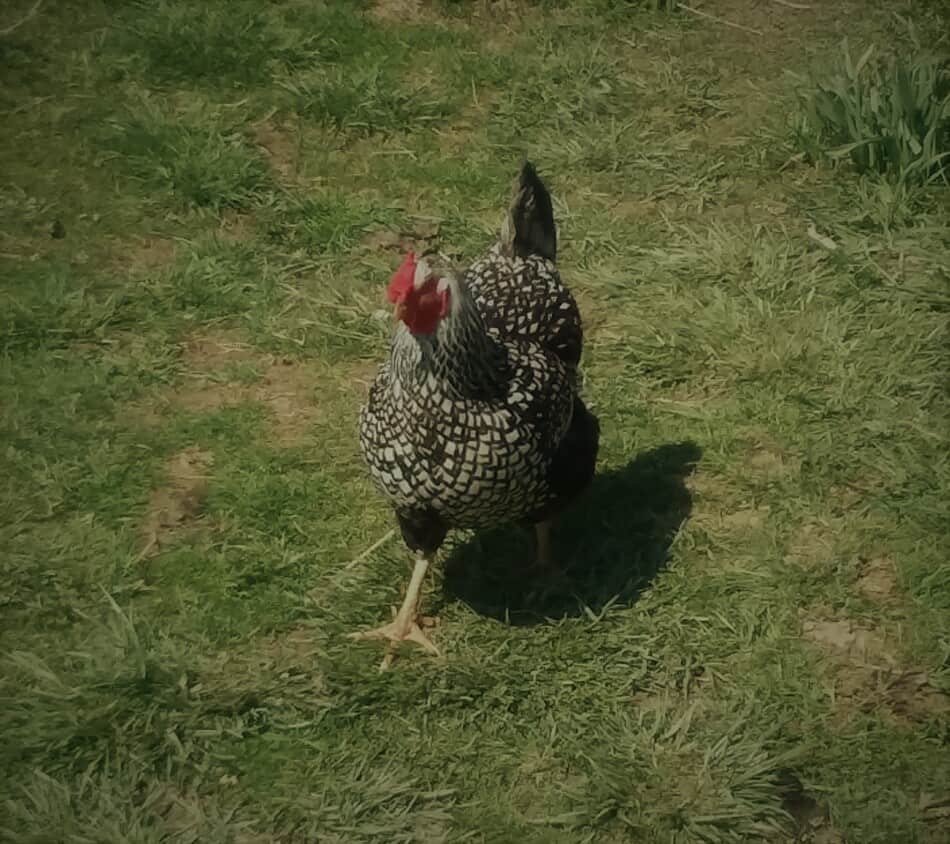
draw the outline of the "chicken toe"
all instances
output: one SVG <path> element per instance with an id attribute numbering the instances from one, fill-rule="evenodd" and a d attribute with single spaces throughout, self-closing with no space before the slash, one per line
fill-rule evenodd
<path id="1" fill-rule="evenodd" d="M 403 642 L 411 642 L 421 647 L 429 653 L 436 656 L 440 655 L 439 650 L 424 633 L 417 620 L 418 605 L 420 601 L 421 587 L 430 562 L 426 557 L 419 557 L 417 561 L 402 605 L 392 622 L 373 629 L 349 634 L 350 638 L 356 640 L 380 640 L 389 642 L 387 652 L 380 666 L 380 670 L 386 670 L 390 665 L 394 657 L 394 647 Z"/>

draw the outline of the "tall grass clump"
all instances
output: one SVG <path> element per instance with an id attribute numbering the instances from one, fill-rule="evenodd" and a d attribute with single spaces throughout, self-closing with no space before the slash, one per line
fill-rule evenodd
<path id="1" fill-rule="evenodd" d="M 822 79 L 814 79 L 810 88 L 800 92 L 801 114 L 797 135 L 804 152 L 813 158 L 850 159 L 858 171 L 882 174 L 908 184 L 921 184 L 947 178 L 950 155 L 950 63 L 947 59 L 922 53 L 887 58 L 875 56 L 873 44 L 854 62 L 846 38 L 833 71 Z"/>
<path id="2" fill-rule="evenodd" d="M 268 187 L 268 175 L 265 162 L 240 131 L 229 125 L 217 113 L 195 109 L 186 114 L 172 114 L 159 107 L 146 96 L 141 102 L 107 122 L 102 134 L 101 145 L 110 158 L 151 193 L 168 192 L 188 208 L 218 211 L 225 208 L 246 209 Z"/>

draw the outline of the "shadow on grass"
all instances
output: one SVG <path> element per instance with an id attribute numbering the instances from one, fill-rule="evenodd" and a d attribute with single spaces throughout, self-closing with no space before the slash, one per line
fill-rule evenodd
<path id="1" fill-rule="evenodd" d="M 587 492 L 556 521 L 554 531 L 554 554 L 562 571 L 554 575 L 533 569 L 535 550 L 531 533 L 510 528 L 486 531 L 454 549 L 445 563 L 443 589 L 446 600 L 463 600 L 478 613 L 517 625 L 534 625 L 550 619 L 583 614 L 585 606 L 596 613 L 610 603 L 630 606 L 667 562 L 670 545 L 691 510 L 691 497 L 685 483 L 702 454 L 695 442 L 666 444 L 641 454 L 623 468 L 598 474 Z"/>

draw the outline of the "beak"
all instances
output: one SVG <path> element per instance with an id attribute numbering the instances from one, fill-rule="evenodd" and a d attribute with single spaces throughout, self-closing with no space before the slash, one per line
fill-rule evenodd
<path id="1" fill-rule="evenodd" d="M 402 321 L 404 317 L 407 310 L 406 304 L 401 301 L 396 304 L 394 311 L 394 321 Z"/>

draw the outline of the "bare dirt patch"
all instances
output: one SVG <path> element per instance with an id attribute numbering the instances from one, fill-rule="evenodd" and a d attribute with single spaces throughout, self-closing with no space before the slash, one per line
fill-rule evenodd
<path id="1" fill-rule="evenodd" d="M 130 243 L 126 243 L 116 250 L 116 259 L 127 268 L 135 272 L 149 271 L 170 265 L 175 259 L 177 248 L 176 242 L 170 238 L 154 236 L 155 237 L 139 237 Z"/>
<path id="2" fill-rule="evenodd" d="M 765 481 L 769 481 L 796 474 L 800 471 L 801 463 L 800 458 L 790 453 L 775 442 L 768 434 L 755 432 L 751 437 L 743 461 L 746 469 L 751 476 Z"/>
<path id="3" fill-rule="evenodd" d="M 846 719 L 851 712 L 881 710 L 898 722 L 915 722 L 950 713 L 950 697 L 931 685 L 926 672 L 902 666 L 883 635 L 847 619 L 837 619 L 805 617 L 802 622 L 802 636 L 822 650 L 834 665 L 835 689 L 835 704 L 841 718 Z"/>
<path id="4" fill-rule="evenodd" d="M 213 380 L 200 376 L 194 378 L 192 382 L 162 397 L 168 405 L 199 413 L 209 413 L 220 409 L 257 402 L 268 410 L 270 438 L 282 445 L 289 446 L 305 440 L 311 427 L 320 416 L 315 394 L 320 381 L 319 372 L 315 367 L 288 359 L 279 358 L 253 363 L 260 378 L 252 384 L 237 383 L 227 380 Z"/>
<path id="5" fill-rule="evenodd" d="M 802 623 L 802 633 L 803 637 L 841 658 L 853 663 L 867 664 L 876 663 L 880 666 L 893 666 L 895 662 L 883 639 L 878 633 L 862 627 L 847 619 L 806 619 Z"/>
<path id="6" fill-rule="evenodd" d="M 217 370 L 229 364 L 254 360 L 260 355 L 253 346 L 245 341 L 239 333 L 226 330 L 212 330 L 188 338 L 182 345 L 182 356 L 188 367 L 199 373 Z"/>
<path id="7" fill-rule="evenodd" d="M 371 232 L 364 237 L 361 242 L 364 247 L 371 251 L 388 251 L 402 254 L 411 251 L 423 254 L 430 250 L 437 249 L 439 245 L 438 237 L 440 228 L 438 222 L 424 221 L 409 228 L 398 230 L 379 230 Z"/>
<path id="8" fill-rule="evenodd" d="M 748 458 L 747 463 L 752 470 L 766 477 L 777 477 L 796 471 L 798 467 L 798 461 L 779 451 L 762 446 L 754 449 Z"/>
<path id="9" fill-rule="evenodd" d="M 928 716 L 943 716 L 950 713 L 950 697 L 933 687 L 929 681 L 929 675 L 922 671 L 907 671 L 889 680 L 883 691 L 885 701 L 895 715 L 904 720 L 914 720 Z"/>
<path id="10" fill-rule="evenodd" d="M 193 413 L 209 413 L 225 407 L 232 407 L 244 403 L 246 399 L 242 390 L 236 390 L 228 383 L 207 383 L 202 378 L 160 397 L 159 404 L 166 410 L 171 407 L 178 407 Z"/>
<path id="11" fill-rule="evenodd" d="M 722 515 L 722 525 L 731 532 L 745 532 L 759 528 L 764 522 L 768 515 L 769 510 L 766 506 L 759 508 L 746 508 Z"/>
<path id="12" fill-rule="evenodd" d="M 660 216 L 661 211 L 669 211 L 671 207 L 676 204 L 671 201 L 649 197 L 637 199 L 621 199 L 612 205 L 610 210 L 615 218 L 628 221 L 653 220 Z"/>
<path id="13" fill-rule="evenodd" d="M 769 523 L 771 512 L 769 505 L 749 500 L 748 496 L 735 488 L 726 476 L 714 474 L 712 470 L 705 471 L 700 467 L 685 480 L 687 488 L 692 495 L 693 507 L 689 521 L 715 537 L 723 538 L 727 536 L 731 539 L 746 536 L 760 530 Z"/>
<path id="14" fill-rule="evenodd" d="M 200 517 L 207 494 L 213 457 L 211 453 L 192 446 L 172 456 L 166 465 L 167 483 L 151 492 L 142 531 L 145 542 L 139 559 L 151 557 L 158 553 L 170 537 L 188 528 Z"/>
<path id="15" fill-rule="evenodd" d="M 185 382 L 163 390 L 146 402 L 139 402 L 127 409 L 126 414 L 133 423 L 145 426 L 157 425 L 170 412 L 178 408 L 194 413 L 210 413 L 221 409 L 255 403 L 263 406 L 267 414 L 267 438 L 280 446 L 294 446 L 306 441 L 323 425 L 351 424 L 354 420 L 376 369 L 375 362 L 357 361 L 329 365 L 265 353 L 248 343 L 239 332 L 218 328 L 192 335 L 181 344 L 181 358 L 185 366 Z"/>
<path id="16" fill-rule="evenodd" d="M 283 445 L 292 445 L 304 439 L 307 433 L 319 414 L 315 399 L 315 390 L 318 382 L 315 371 L 307 366 L 284 359 L 271 364 L 264 372 L 260 381 L 249 388 L 252 399 L 265 405 L 270 413 L 273 438 Z"/>
<path id="17" fill-rule="evenodd" d="M 831 526 L 825 522 L 813 521 L 808 521 L 796 530 L 789 541 L 788 551 L 784 558 L 786 562 L 795 563 L 807 566 L 816 565 L 826 562 L 832 558 L 834 553 L 834 532 Z"/>
<path id="18" fill-rule="evenodd" d="M 221 215 L 216 234 L 219 239 L 231 243 L 239 243 L 253 239 L 254 220 L 250 215 L 232 210 L 226 210 Z"/>
<path id="19" fill-rule="evenodd" d="M 447 157 L 454 158 L 464 156 L 471 148 L 473 144 L 484 144 L 484 127 L 492 112 L 492 106 L 500 97 L 494 90 L 474 87 L 472 91 L 472 101 L 463 107 L 454 120 L 448 124 L 431 128 L 438 142 L 439 148 Z"/>
<path id="20" fill-rule="evenodd" d="M 441 18 L 428 2 L 421 0 L 377 0 L 369 11 L 370 17 L 380 22 L 405 24 L 432 23 L 441 22 Z"/>
<path id="21" fill-rule="evenodd" d="M 739 492 L 725 476 L 714 474 L 712 470 L 704 471 L 701 466 L 684 481 L 692 497 L 692 510 L 689 522 L 714 537 L 743 533 L 751 532 L 760 528 L 768 517 L 769 509 L 750 506 L 747 497 Z"/>
<path id="22" fill-rule="evenodd" d="M 698 497 L 702 499 L 707 499 L 711 502 L 719 502 L 728 501 L 734 497 L 736 492 L 725 476 L 715 474 L 710 470 L 704 470 L 700 465 L 685 481 L 687 488 Z"/>
<path id="23" fill-rule="evenodd" d="M 293 181 L 296 177 L 299 169 L 300 147 L 298 131 L 292 126 L 275 124 L 267 119 L 253 126 L 253 137 L 255 142 L 264 152 L 271 167 L 280 179 L 285 182 Z"/>
<path id="24" fill-rule="evenodd" d="M 860 568 L 861 573 L 856 583 L 856 587 L 860 593 L 869 599 L 881 603 L 888 603 L 896 599 L 899 590 L 894 563 L 889 557 L 879 556 L 866 560 L 862 560 Z"/>
<path id="25" fill-rule="evenodd" d="M 318 411 L 314 394 L 320 379 L 315 367 L 288 358 L 262 354 L 238 335 L 229 331 L 218 331 L 193 336 L 185 342 L 182 353 L 193 380 L 189 385 L 175 392 L 167 398 L 171 403 L 195 412 L 208 412 L 221 408 L 253 402 L 263 404 L 269 411 L 273 438 L 282 445 L 292 445 L 304 438 Z M 220 371 L 233 364 L 246 364 L 258 373 L 258 380 L 253 383 L 238 383 L 221 376 Z"/>

